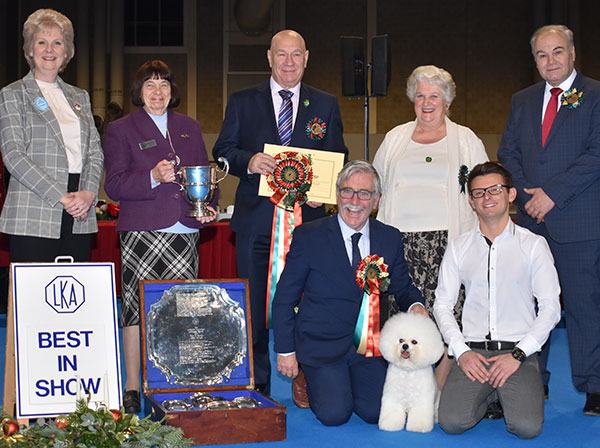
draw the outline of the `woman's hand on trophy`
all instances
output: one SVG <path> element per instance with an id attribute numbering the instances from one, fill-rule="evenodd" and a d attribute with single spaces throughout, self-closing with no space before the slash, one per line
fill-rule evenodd
<path id="1" fill-rule="evenodd" d="M 211 214 L 208 216 L 200 216 L 196 217 L 196 220 L 204 224 L 206 224 L 212 222 L 216 219 L 217 213 L 215 209 L 211 206 L 207 205 L 206 208 Z"/>
<path id="2" fill-rule="evenodd" d="M 175 181 L 175 170 L 173 164 L 167 160 L 164 159 L 159 162 L 156 165 L 152 170 L 152 176 L 155 182 L 163 183 L 167 183 Z"/>

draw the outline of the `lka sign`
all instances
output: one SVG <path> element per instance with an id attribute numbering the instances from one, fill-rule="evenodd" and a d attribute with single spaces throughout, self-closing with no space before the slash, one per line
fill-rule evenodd
<path id="1" fill-rule="evenodd" d="M 14 317 L 17 400 L 17 418 L 49 417 L 74 411 L 78 392 L 84 397 L 91 396 L 90 406 L 106 403 L 111 408 L 119 408 L 121 400 L 120 356 L 118 343 L 117 308 L 114 278 L 114 265 L 110 263 L 67 263 L 21 264 L 13 263 L 11 267 Z"/>
<path id="2" fill-rule="evenodd" d="M 85 287 L 77 279 L 72 276 L 58 276 L 51 281 L 45 288 L 45 302 L 49 305 L 58 313 L 74 313 L 85 301 Z"/>

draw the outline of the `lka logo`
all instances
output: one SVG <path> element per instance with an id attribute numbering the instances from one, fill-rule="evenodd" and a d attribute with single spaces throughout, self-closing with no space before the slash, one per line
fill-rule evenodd
<path id="1" fill-rule="evenodd" d="M 85 301 L 85 288 L 79 281 L 72 276 L 56 276 L 45 288 L 45 302 L 58 313 L 74 313 Z"/>

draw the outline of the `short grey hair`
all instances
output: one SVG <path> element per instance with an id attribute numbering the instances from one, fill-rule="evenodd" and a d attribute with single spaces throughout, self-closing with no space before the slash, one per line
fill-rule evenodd
<path id="1" fill-rule="evenodd" d="M 406 93 L 411 102 L 415 103 L 415 100 L 418 83 L 426 83 L 439 86 L 442 90 L 445 103 L 450 106 L 456 95 L 456 86 L 450 73 L 443 69 L 433 65 L 426 65 L 415 68 L 407 80 L 407 84 Z"/>
<path id="2" fill-rule="evenodd" d="M 73 57 L 75 52 L 74 43 L 74 32 L 72 23 L 66 16 L 52 9 L 38 9 L 29 16 L 23 26 L 23 36 L 24 40 L 23 49 L 25 58 L 31 68 L 35 68 L 33 59 L 30 55 L 33 49 L 34 41 L 36 34 L 43 30 L 48 30 L 55 27 L 61 31 L 63 35 L 65 50 L 65 58 L 60 68 L 62 72 Z"/>
<path id="3" fill-rule="evenodd" d="M 574 47 L 574 39 L 573 32 L 569 28 L 564 25 L 546 25 L 536 30 L 533 34 L 530 40 L 530 45 L 534 60 L 536 57 L 534 46 L 536 40 L 539 35 L 547 32 L 554 31 L 563 34 L 568 41 L 569 51 L 572 51 Z"/>
<path id="4" fill-rule="evenodd" d="M 380 195 L 382 191 L 381 179 L 377 171 L 370 162 L 362 160 L 355 160 L 347 162 L 338 175 L 336 183 L 336 188 L 339 190 L 342 184 L 346 181 L 353 175 L 357 173 L 364 173 L 371 174 L 373 178 L 373 182 L 376 196 Z"/>

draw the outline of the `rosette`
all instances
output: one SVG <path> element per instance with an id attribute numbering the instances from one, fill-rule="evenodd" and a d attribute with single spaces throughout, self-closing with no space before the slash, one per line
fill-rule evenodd
<path id="1" fill-rule="evenodd" d="M 367 357 L 377 356 L 381 356 L 379 349 L 380 325 L 380 305 L 379 300 L 380 292 L 385 292 L 389 288 L 390 282 L 387 266 L 384 262 L 383 258 L 376 255 L 369 255 L 361 261 L 356 272 L 356 281 L 364 293 L 354 333 L 354 342 L 357 349 L 357 353 L 363 354 Z"/>
<path id="2" fill-rule="evenodd" d="M 312 166 L 310 158 L 304 155 L 290 151 L 285 151 L 275 155 L 276 166 L 273 172 L 267 176 L 267 181 L 268 185 L 274 192 L 270 200 L 278 206 L 282 207 L 289 211 L 293 210 L 296 203 L 301 206 L 308 200 L 306 194 L 310 189 L 313 177 Z"/>
<path id="3" fill-rule="evenodd" d="M 277 283 L 285 265 L 285 259 L 290 247 L 294 228 L 302 224 L 302 216 L 301 207 L 307 200 L 306 194 L 309 190 L 313 181 L 312 162 L 310 157 L 291 151 L 283 151 L 275 156 L 276 166 L 273 172 L 267 178 L 268 185 L 274 192 L 270 200 L 275 204 L 273 219 L 267 285 L 266 310 L 266 327 L 271 328 L 271 305 L 275 294 Z"/>

